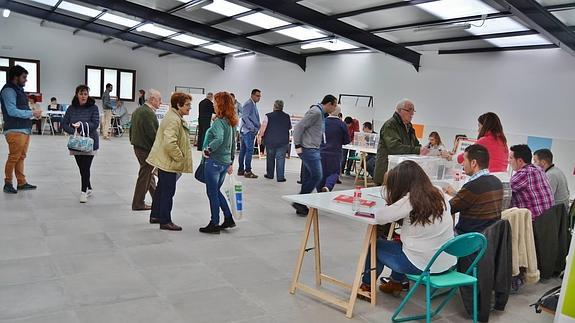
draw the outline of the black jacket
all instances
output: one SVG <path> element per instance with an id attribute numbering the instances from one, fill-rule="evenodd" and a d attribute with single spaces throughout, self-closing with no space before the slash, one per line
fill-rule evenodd
<path id="1" fill-rule="evenodd" d="M 567 213 L 563 204 L 559 204 L 552 207 L 535 219 L 533 226 L 534 236 L 538 267 L 541 279 L 548 279 L 558 274 L 565 269 L 566 261 L 566 257 L 568 253 L 569 245 L 571 239 L 569 231 L 569 226 Z"/>
<path id="2" fill-rule="evenodd" d="M 501 311 L 505 309 L 510 293 L 512 276 L 512 243 L 511 226 L 507 220 L 499 220 L 487 228 L 482 232 L 485 236 L 488 243 L 486 251 L 484 255 L 478 264 L 478 321 L 483 322 L 488 322 L 491 309 L 491 300 L 493 292 L 495 292 L 495 301 L 494 308 Z M 468 314 L 472 315 L 473 311 L 473 301 L 472 286 L 468 287 L 461 287 L 460 292 L 464 306 Z M 460 258 L 458 264 L 458 271 L 465 272 L 476 256 L 471 254 L 471 256 Z"/>

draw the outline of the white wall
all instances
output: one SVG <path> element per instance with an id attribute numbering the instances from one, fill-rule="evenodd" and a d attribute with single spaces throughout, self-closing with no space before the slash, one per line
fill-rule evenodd
<path id="1" fill-rule="evenodd" d="M 263 96 L 260 108 L 264 111 L 271 110 L 274 99 L 284 99 L 287 113 L 303 114 L 309 106 L 328 93 L 366 94 L 374 96 L 376 128 L 391 115 L 396 101 L 410 97 L 415 103 L 417 112 L 413 122 L 426 124 L 426 133 L 432 130 L 442 130 L 449 146 L 453 134 L 462 132 L 475 136 L 477 117 L 484 112 L 493 111 L 500 115 L 511 144 L 525 141 L 526 134 L 554 138 L 554 150 L 558 164 L 568 175 L 574 193 L 575 179 L 572 173 L 575 163 L 575 133 L 572 128 L 575 118 L 575 58 L 558 49 L 466 55 L 440 55 L 425 53 L 419 73 L 409 64 L 383 54 L 361 54 L 337 55 L 309 58 L 306 73 L 296 65 L 262 56 L 227 59 L 225 72 L 214 65 L 174 55 L 161 58 L 144 50 L 133 51 L 120 42 L 104 44 L 101 37 L 84 33 L 74 36 L 68 31 L 52 27 L 40 27 L 38 22 L 13 14 L 9 19 L 0 19 L 0 55 L 37 59 L 41 61 L 41 86 L 44 97 L 56 96 L 64 103 L 71 99 L 75 86 L 84 82 L 84 64 L 133 69 L 137 70 L 137 88 L 155 88 L 163 92 L 165 102 L 176 85 L 204 87 L 209 91 L 229 90 L 235 93 L 241 102 L 248 98 L 250 90 L 255 87 L 262 89 Z M 132 110 L 136 105 L 128 104 Z"/>

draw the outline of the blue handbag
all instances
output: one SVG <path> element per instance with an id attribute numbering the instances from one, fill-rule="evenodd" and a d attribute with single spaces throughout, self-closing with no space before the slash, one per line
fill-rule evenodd
<path id="1" fill-rule="evenodd" d="M 82 132 L 79 136 L 77 127 L 74 135 L 69 137 L 67 146 L 69 150 L 77 151 L 80 152 L 89 153 L 93 152 L 94 141 L 89 135 L 89 124 L 86 122 L 87 132 L 84 131 L 84 122 L 80 122 Z"/>

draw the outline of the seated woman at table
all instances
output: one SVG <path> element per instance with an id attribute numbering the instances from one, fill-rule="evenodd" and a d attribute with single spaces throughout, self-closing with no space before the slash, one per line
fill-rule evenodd
<path id="1" fill-rule="evenodd" d="M 405 274 L 421 274 L 437 250 L 446 242 L 454 237 L 453 222 L 450 212 L 449 204 L 442 192 L 432 184 L 429 178 L 419 165 L 413 161 L 408 160 L 401 163 L 387 173 L 385 199 L 388 203 L 375 211 L 375 218 L 378 224 L 392 223 L 402 220 L 401 235 L 401 242 L 378 239 L 376 248 L 377 256 L 377 278 L 381 273 L 384 267 L 392 268 L 391 277 L 380 285 L 379 289 L 385 293 L 398 295 L 404 288 L 404 284 L 408 285 Z M 449 269 L 456 264 L 456 258 L 447 254 L 442 254 L 435 262 L 431 269 L 431 273 L 441 273 Z M 365 272 L 361 289 L 365 291 L 370 291 L 370 277 L 370 256 L 366 260 Z"/>
<path id="2" fill-rule="evenodd" d="M 438 132 L 434 131 L 429 134 L 429 142 L 427 146 L 428 150 L 430 151 L 426 154 L 429 156 L 441 156 L 442 152 L 446 152 L 447 151 L 441 140 L 441 138 L 438 133 Z"/>
<path id="3" fill-rule="evenodd" d="M 58 133 L 62 133 L 61 124 L 62 120 L 62 116 L 56 115 L 51 115 L 50 118 L 54 132 Z M 50 104 L 48 106 L 48 112 L 53 111 L 62 111 L 61 105 L 57 103 L 57 98 L 53 97 L 52 96 Z"/>
<path id="4" fill-rule="evenodd" d="M 127 109 L 124 104 L 123 101 L 118 100 L 116 103 L 116 107 L 113 110 L 113 115 L 119 117 L 119 125 L 117 126 L 122 126 L 128 123 L 129 122 L 129 118 Z"/>
<path id="5" fill-rule="evenodd" d="M 28 102 L 29 106 L 32 111 L 42 110 L 37 101 L 35 96 L 29 96 L 28 98 Z M 42 118 L 37 118 L 39 119 L 33 119 L 32 123 L 35 125 L 38 136 L 42 134 Z"/>

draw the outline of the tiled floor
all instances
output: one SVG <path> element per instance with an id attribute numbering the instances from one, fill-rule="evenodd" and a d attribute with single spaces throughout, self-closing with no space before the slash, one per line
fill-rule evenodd
<path id="1" fill-rule="evenodd" d="M 84 322 L 326 322 L 388 322 L 400 299 L 379 294 L 377 307 L 358 300 L 353 320 L 348 320 L 341 311 L 302 294 L 289 295 L 288 288 L 305 219 L 296 216 L 290 206 L 280 199 L 283 194 L 297 193 L 298 159 L 288 160 L 286 184 L 264 179 L 244 180 L 245 220 L 235 229 L 217 236 L 199 234 L 197 228 L 208 223 L 209 215 L 205 188 L 190 175 L 183 176 L 178 183 L 173 212 L 174 222 L 184 227 L 183 232 L 164 232 L 147 223 L 148 212 L 133 212 L 130 207 L 137 170 L 137 162 L 126 137 L 103 142 L 92 168 L 92 183 L 96 194 L 85 204 L 79 204 L 79 174 L 72 157 L 67 154 L 65 137 L 33 136 L 25 170 L 30 182 L 39 186 L 39 190 L 12 195 L 0 193 L 0 322 L 54 322 L 61 323 Z M 322 264 L 327 273 L 351 281 L 364 227 L 339 218 L 321 216 Z M 552 322 L 552 316 L 536 313 L 529 307 L 544 291 L 559 284 L 556 280 L 525 287 L 520 294 L 511 296 L 506 311 L 493 313 L 490 322 Z M 463 322 L 460 300 L 455 298 L 436 321 L 441 322 Z M 312 281 L 312 258 L 308 258 L 301 279 Z M 412 310 L 422 311 L 422 294 L 407 306 Z M 2 166 L 8 151 L 3 137 L 0 141 L 0 162 Z M 263 175 L 264 161 L 254 160 L 256 174 Z M 351 187 L 351 180 L 346 179 L 340 189 Z"/>

